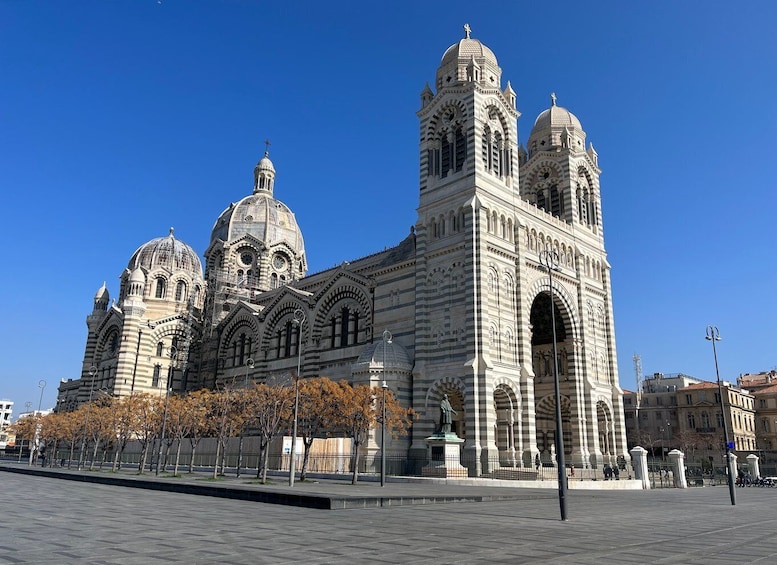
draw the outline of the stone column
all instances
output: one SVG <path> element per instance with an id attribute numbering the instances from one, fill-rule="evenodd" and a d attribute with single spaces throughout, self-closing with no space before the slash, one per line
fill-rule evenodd
<path id="1" fill-rule="evenodd" d="M 647 450 L 639 446 L 636 446 L 630 451 L 632 459 L 632 463 L 635 473 L 635 479 L 642 481 L 642 489 L 649 490 L 651 487 L 648 473 L 647 458 Z"/>
<path id="2" fill-rule="evenodd" d="M 754 480 L 759 478 L 760 476 L 759 458 L 756 454 L 751 454 L 746 457 L 752 477 Z"/>
<path id="3" fill-rule="evenodd" d="M 673 475 L 675 488 L 687 488 L 686 472 L 684 462 L 684 455 L 681 451 L 674 449 L 668 453 L 670 465 Z"/>

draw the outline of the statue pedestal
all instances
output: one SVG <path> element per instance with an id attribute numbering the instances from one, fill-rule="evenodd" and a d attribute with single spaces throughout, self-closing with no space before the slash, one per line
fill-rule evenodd
<path id="1" fill-rule="evenodd" d="M 426 438 L 429 458 L 430 463 L 422 468 L 422 476 L 426 477 L 449 478 L 464 478 L 468 477 L 468 469 L 460 464 L 460 446 L 466 441 L 459 438 L 453 433 L 438 433 Z"/>

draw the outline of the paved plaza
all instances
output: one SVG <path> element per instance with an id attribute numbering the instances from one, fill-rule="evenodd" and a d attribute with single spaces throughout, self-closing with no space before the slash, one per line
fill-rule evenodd
<path id="1" fill-rule="evenodd" d="M 568 491 L 568 522 L 560 522 L 556 490 L 519 489 L 513 500 L 398 506 L 368 509 L 322 510 L 65 480 L 3 472 L 0 477 L 5 504 L 0 519 L 3 535 L 0 544 L 0 564 L 32 563 L 124 565 L 158 563 L 212 564 L 435 563 L 534 563 L 574 564 L 675 563 L 690 564 L 777 563 L 777 488 L 737 489 L 737 506 L 731 506 L 726 487 L 640 491 Z M 345 489 L 346 484 L 298 483 L 294 490 L 314 489 L 318 491 Z M 425 484 L 429 495 L 473 488 Z M 389 483 L 385 488 L 394 490 L 423 488 L 415 485 Z M 376 482 L 358 485 L 362 492 L 382 489 Z"/>

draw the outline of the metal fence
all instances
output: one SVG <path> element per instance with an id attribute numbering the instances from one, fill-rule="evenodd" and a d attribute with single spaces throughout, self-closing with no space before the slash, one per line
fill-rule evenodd
<path id="1" fill-rule="evenodd" d="M 463 475 L 506 480 L 523 480 L 556 481 L 558 477 L 557 467 L 549 462 L 543 462 L 538 466 L 506 465 L 497 461 L 477 461 L 470 453 L 462 452 L 460 459 L 443 461 L 438 457 L 431 459 L 428 454 L 413 456 L 387 454 L 385 464 L 387 475 L 412 477 L 437 476 L 428 469 L 435 467 L 457 468 L 463 470 Z M 616 465 L 590 466 L 586 468 L 568 466 L 565 473 L 568 481 L 598 481 L 632 479 L 636 477 L 630 464 L 623 463 Z M 348 475 L 353 473 L 353 458 L 348 454 L 330 455 L 310 454 L 305 471 L 311 474 Z M 224 465 L 223 473 L 235 473 L 240 459 L 242 472 L 248 475 L 256 473 L 259 465 L 259 455 L 255 452 L 244 452 L 242 458 L 235 451 L 230 451 L 225 455 L 219 454 L 219 466 Z M 213 469 L 216 464 L 216 451 L 203 449 L 195 451 L 193 459 L 188 452 L 181 453 L 178 463 L 178 473 L 186 473 L 190 466 L 198 470 Z M 81 463 L 84 468 L 110 469 L 113 465 L 114 453 L 110 450 L 99 450 L 96 459 L 91 461 L 92 449 L 86 449 Z M 381 459 L 380 454 L 369 453 L 358 457 L 358 474 L 367 477 L 381 475 Z M 47 466 L 75 467 L 79 460 L 78 449 L 74 454 L 74 459 L 70 461 L 70 450 L 62 448 L 55 455 L 46 459 Z M 273 474 L 287 473 L 290 465 L 290 454 L 268 455 L 268 471 Z M 138 451 L 127 451 L 122 455 L 121 468 L 136 468 L 140 465 L 141 455 Z M 147 454 L 144 471 L 155 471 L 159 449 L 157 444 L 150 447 Z M 163 456 L 161 469 L 168 473 L 173 471 L 176 455 L 174 445 L 167 457 Z M 301 472 L 304 458 L 303 454 L 298 454 L 295 463 L 296 472 Z M 656 483 L 660 487 L 663 482 L 656 470 Z"/>

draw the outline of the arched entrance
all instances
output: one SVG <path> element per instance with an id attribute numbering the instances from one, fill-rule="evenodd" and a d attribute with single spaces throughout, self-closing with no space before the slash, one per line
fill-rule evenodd
<path id="1" fill-rule="evenodd" d="M 550 462 L 555 448 L 556 425 L 555 420 L 555 368 L 557 362 L 561 402 L 563 435 L 565 455 L 570 455 L 574 450 L 572 428 L 572 406 L 570 398 L 574 398 L 573 349 L 571 324 L 566 306 L 556 294 L 553 304 L 553 319 L 551 318 L 551 293 L 544 291 L 537 294 L 530 310 L 532 364 L 535 376 L 534 383 L 534 390 L 536 402 L 536 431 L 537 447 L 544 462 Z M 553 357 L 553 320 L 555 321 L 556 346 L 556 364 Z"/>
<path id="2" fill-rule="evenodd" d="M 520 433 L 516 428 L 518 421 L 518 400 L 514 391 L 508 385 L 502 384 L 495 387 L 493 400 L 496 417 L 495 428 L 495 438 L 498 450 L 500 466 L 517 467 L 516 452 L 516 437 L 520 437 Z"/>
<path id="3" fill-rule="evenodd" d="M 555 413 L 555 397 L 553 393 L 541 398 L 536 405 L 536 422 L 537 446 L 543 463 L 554 463 L 556 430 Z M 564 447 L 565 455 L 570 455 L 572 451 L 572 435 L 570 425 L 570 411 L 571 404 L 568 397 L 561 396 L 561 409 Z"/>

